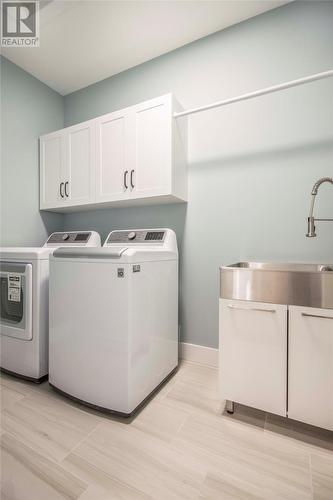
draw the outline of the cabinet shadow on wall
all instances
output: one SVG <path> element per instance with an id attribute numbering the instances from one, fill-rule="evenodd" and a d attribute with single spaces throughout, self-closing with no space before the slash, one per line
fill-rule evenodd
<path id="1" fill-rule="evenodd" d="M 174 230 L 177 236 L 178 248 L 180 251 L 182 244 L 185 224 L 187 205 L 186 203 L 174 203 L 176 204 L 154 205 L 127 207 L 121 208 L 121 207 L 93 210 L 77 213 L 68 213 L 63 215 L 64 219 L 63 226 L 64 230 L 75 230 L 81 226 L 86 230 L 95 230 L 99 232 L 103 242 L 110 231 L 118 229 L 163 228 L 169 228 Z"/>
<path id="2" fill-rule="evenodd" d="M 189 172 L 204 169 L 208 169 L 212 170 L 227 167 L 243 166 L 247 165 L 250 166 L 264 163 L 268 165 L 272 163 L 278 162 L 283 164 L 283 162 L 301 155 L 309 155 L 323 153 L 333 153 L 333 136 L 310 142 L 305 142 L 289 143 L 274 147 L 243 151 L 240 153 L 211 156 L 207 155 L 207 160 L 193 161 L 188 164 Z"/>
<path id="3" fill-rule="evenodd" d="M 57 231 L 61 231 L 63 230 L 64 222 L 64 215 L 59 213 L 55 213 L 43 211 L 39 211 L 40 218 L 45 231 L 46 236 L 48 236 L 52 233 Z M 45 239 L 44 237 L 44 241 L 39 242 L 41 245 L 45 243 Z"/>

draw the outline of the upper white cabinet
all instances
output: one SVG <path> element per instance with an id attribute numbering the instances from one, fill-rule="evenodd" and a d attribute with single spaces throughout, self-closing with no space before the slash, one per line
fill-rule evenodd
<path id="1" fill-rule="evenodd" d="M 93 122 L 86 122 L 55 133 L 49 134 L 40 138 L 40 209 L 60 209 L 69 206 L 80 205 L 94 201 L 94 194 L 95 178 L 94 169 L 95 147 L 95 128 Z"/>
<path id="2" fill-rule="evenodd" d="M 173 152 L 172 141 L 172 119 L 168 119 L 172 113 L 172 104 L 171 99 L 155 99 L 145 103 L 141 104 L 133 108 L 131 117 L 132 123 L 131 129 L 133 134 L 132 140 L 135 147 L 132 157 L 133 164 L 131 169 L 130 188 L 134 197 L 147 197 L 159 195 L 168 195 L 172 190 L 172 156 Z"/>
<path id="3" fill-rule="evenodd" d="M 322 427 L 333 431 L 333 310 L 290 306 L 289 311 L 289 382 L 288 386 L 289 392 L 288 417 L 302 421 L 312 425 Z"/>
<path id="4" fill-rule="evenodd" d="M 128 197 L 129 177 L 128 173 L 130 169 L 129 162 L 129 150 L 130 145 L 129 136 L 129 114 L 126 109 L 121 111 L 108 114 L 96 120 L 97 144 L 96 175 L 96 203 L 109 202 L 122 200 Z"/>
<path id="5" fill-rule="evenodd" d="M 186 151 L 187 147 L 186 120 L 174 120 L 173 113 L 181 109 L 171 94 L 138 104 L 59 131 L 40 137 L 40 173 L 41 179 L 40 208 L 59 211 L 89 208 L 90 207 L 172 202 L 187 201 Z"/>
<path id="6" fill-rule="evenodd" d="M 40 208 L 48 208 L 61 206 L 62 202 L 64 199 L 64 189 L 65 163 L 66 152 L 65 141 L 65 135 L 62 130 L 60 131 L 40 138 Z"/>
<path id="7" fill-rule="evenodd" d="M 67 204 L 76 205 L 93 202 L 95 193 L 95 126 L 94 122 L 90 121 L 85 123 L 71 127 L 66 130 L 66 158 L 65 191 L 65 199 Z"/>

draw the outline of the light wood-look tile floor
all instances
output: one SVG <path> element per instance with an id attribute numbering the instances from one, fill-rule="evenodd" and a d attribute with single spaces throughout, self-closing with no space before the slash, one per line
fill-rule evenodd
<path id="1" fill-rule="evenodd" d="M 324 431 L 238 405 L 233 416 L 225 414 L 217 392 L 217 370 L 204 366 L 183 362 L 175 376 L 158 392 L 135 418 L 125 420 L 104 415 L 76 404 L 54 392 L 46 382 L 39 386 L 5 375 L 1 378 L 1 476 L 2 500 L 48 500 L 69 499 L 92 500 L 141 500 L 145 499 L 168 500 L 204 499 L 209 500 L 300 499 L 333 500 L 333 433 Z"/>

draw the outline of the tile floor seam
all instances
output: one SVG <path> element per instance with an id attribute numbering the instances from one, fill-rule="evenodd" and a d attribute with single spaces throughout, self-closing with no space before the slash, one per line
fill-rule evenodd
<path id="1" fill-rule="evenodd" d="M 65 455 L 61 458 L 57 459 L 55 458 L 51 455 L 45 455 L 42 450 L 36 448 L 30 444 L 21 439 L 15 434 L 10 431 L 6 430 L 3 430 L 2 434 L 0 437 L 0 444 L 1 442 L 1 438 L 6 436 L 6 434 L 10 436 L 20 443 L 22 445 L 28 448 L 33 452 L 39 455 L 44 459 L 48 460 L 54 464 L 59 466 L 60 465 L 66 470 L 62 465 L 62 463 L 70 452 Z M 0 499 L 1 500 L 1 496 Z"/>
<path id="2" fill-rule="evenodd" d="M 76 449 L 87 439 L 96 431 L 98 427 L 104 423 L 105 422 L 98 422 L 94 428 L 84 437 L 77 443 L 72 447 L 61 461 L 65 460 L 68 455 L 74 452 L 75 448 Z"/>
<path id="3" fill-rule="evenodd" d="M 328 455 L 333 454 L 333 452 L 329 449 L 324 448 L 317 444 L 309 443 L 311 442 L 304 441 L 293 436 L 284 436 L 282 435 L 283 438 L 286 437 L 287 440 L 291 442 L 295 446 L 307 453 L 328 454 Z M 269 432 L 278 437 L 281 438 L 280 434 L 276 432 L 267 430 L 267 432 Z"/>
<path id="4" fill-rule="evenodd" d="M 103 469 L 100 469 L 89 459 L 84 458 L 79 455 L 75 455 L 88 462 L 91 467 L 96 468 L 96 470 L 100 471 L 106 476 L 113 482 L 125 488 L 139 491 L 140 494 L 147 496 L 147 500 L 162 500 L 162 498 L 157 498 L 150 496 L 152 495 L 140 487 L 140 489 L 135 487 L 129 483 L 127 483 L 113 475 L 109 472 Z M 97 483 L 92 482 L 88 482 L 88 487 L 93 486 Z M 106 492 L 112 491 L 112 490 L 103 486 Z M 71 473 L 77 478 L 83 480 L 75 473 Z M 202 482 L 200 486 L 204 483 Z M 82 495 L 85 493 L 83 491 Z M 80 496 L 79 498 L 76 500 L 79 500 Z"/>
<path id="5" fill-rule="evenodd" d="M 2 384 L 1 382 L 1 387 L 0 396 L 2 392 L 3 390 L 3 389 L 14 392 L 20 395 L 20 396 L 25 397 L 26 395 L 19 391 L 20 390 L 14 389 L 12 388 Z"/>
<path id="6" fill-rule="evenodd" d="M 171 445 L 174 439 L 175 438 L 176 438 L 181 431 L 181 430 L 190 417 L 190 415 L 187 415 L 184 419 L 184 420 L 180 425 L 175 435 L 175 437 L 174 435 L 170 443 Z"/>
<path id="7" fill-rule="evenodd" d="M 3 432 L 3 433 L 7 433 L 12 436 L 21 443 L 26 446 L 27 446 L 34 451 L 42 456 L 45 456 L 42 449 L 37 448 L 39 447 L 32 446 L 25 441 L 25 440 L 20 438 L 15 432 L 16 431 L 12 432 L 10 430 L 2 428 Z M 66 453 L 65 451 L 63 456 L 62 457 L 57 459 L 50 454 L 47 455 L 46 458 L 52 461 L 57 464 L 61 463 L 67 456 L 68 454 L 72 452 L 72 448 Z M 74 448 L 83 442 L 83 440 L 87 438 L 97 427 L 100 423 L 98 423 L 92 430 L 73 447 Z"/>
<path id="8" fill-rule="evenodd" d="M 7 431 L 5 431 L 1 437 L 5 437 L 6 433 L 7 434 L 12 437 L 21 445 L 22 445 L 40 457 L 41 459 L 46 460 L 52 463 L 56 466 L 61 468 L 65 472 L 63 473 L 69 474 L 87 486 L 80 496 L 84 494 L 90 485 L 90 483 L 80 477 L 71 471 L 66 468 L 62 462 L 66 457 L 57 462 L 54 458 L 50 456 L 46 456 L 39 451 L 38 451 L 31 446 L 19 439 L 14 435 Z M 36 475 L 33 471 L 32 474 Z M 50 485 L 53 489 L 57 490 Z M 79 496 L 78 498 L 75 500 L 78 500 Z M 0 441 L 1 444 L 1 438 Z"/>
<path id="9" fill-rule="evenodd" d="M 111 481 L 118 484 L 119 485 L 128 489 L 135 489 L 130 485 L 117 478 L 104 470 L 102 470 L 103 474 L 108 477 Z M 141 493 L 147 496 L 148 499 L 153 500 L 155 499 L 152 497 L 147 493 L 142 490 L 137 490 Z M 88 482 L 88 486 L 87 490 L 90 486 L 94 487 L 97 484 L 93 482 Z M 104 489 L 107 492 L 111 492 L 112 490 L 104 486 L 100 488 Z M 82 479 L 75 473 L 71 472 L 73 475 L 82 481 Z M 89 465 L 97 469 L 94 464 L 89 461 L 88 460 Z M 84 493 L 87 491 L 85 490 L 80 496 L 77 500 L 79 500 Z"/>
<path id="10" fill-rule="evenodd" d="M 22 402 L 25 397 L 19 399 L 18 400 L 11 403 L 2 408 L 1 409 L 1 414 L 2 414 L 7 411 L 10 411 L 14 405 L 15 406 L 18 403 Z"/>
<path id="11" fill-rule="evenodd" d="M 47 381 L 42 383 L 42 384 L 35 384 L 32 382 L 30 383 L 35 385 L 23 385 L 25 392 L 23 392 L 23 390 L 22 386 L 18 388 L 13 389 L 9 383 L 9 386 L 6 382 L 7 379 L 3 377 L 3 373 L 0 379 L 0 383 L 1 387 L 17 392 L 23 396 L 24 397 L 28 397 L 35 393 L 39 394 L 40 393 L 39 389 L 42 385 L 47 382 L 48 383 Z M 14 377 L 9 381 L 13 383 L 13 384 L 17 383 L 18 384 L 23 382 L 18 379 Z"/>

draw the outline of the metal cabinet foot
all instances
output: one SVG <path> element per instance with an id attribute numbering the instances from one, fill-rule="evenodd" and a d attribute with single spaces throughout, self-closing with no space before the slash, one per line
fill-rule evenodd
<path id="1" fill-rule="evenodd" d="M 226 400 L 226 404 L 225 408 L 227 412 L 227 413 L 232 414 L 234 413 L 234 402 L 229 400 Z"/>

